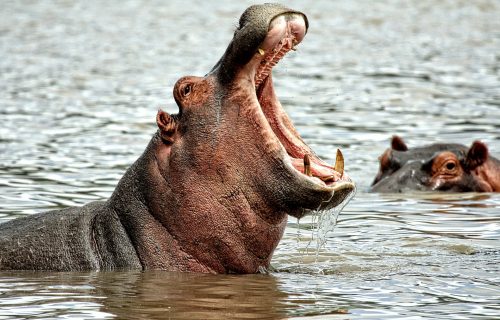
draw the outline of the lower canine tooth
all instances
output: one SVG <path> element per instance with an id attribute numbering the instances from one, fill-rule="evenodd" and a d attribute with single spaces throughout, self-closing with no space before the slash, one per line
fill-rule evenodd
<path id="1" fill-rule="evenodd" d="M 310 155 L 306 154 L 304 156 L 303 162 L 304 160 L 304 174 L 308 176 L 312 176 L 311 171 L 310 161 L 309 156 Z"/>
<path id="2" fill-rule="evenodd" d="M 342 177 L 344 170 L 344 158 L 341 151 L 338 149 L 337 148 L 336 161 L 334 166 L 334 170 L 338 172 Z"/>
<path id="3" fill-rule="evenodd" d="M 335 176 L 333 175 L 329 176 L 320 177 L 321 180 L 325 182 L 334 181 L 335 181 Z"/>
<path id="4" fill-rule="evenodd" d="M 259 54 L 263 56 L 265 53 L 265 51 L 263 49 L 259 48 L 258 49 Z"/>

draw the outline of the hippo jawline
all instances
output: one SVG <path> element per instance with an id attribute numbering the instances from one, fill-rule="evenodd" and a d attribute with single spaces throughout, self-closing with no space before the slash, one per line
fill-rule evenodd
<path id="1" fill-rule="evenodd" d="M 255 96 L 251 101 L 257 101 L 272 131 L 273 135 L 282 146 L 285 165 L 291 169 L 298 183 L 321 193 L 326 193 L 325 199 L 317 209 L 326 209 L 335 207 L 349 198 L 355 189 L 355 185 L 344 172 L 344 162 L 342 154 L 338 149 L 335 166 L 330 165 L 320 159 L 302 139 L 294 127 L 275 94 L 272 81 L 271 70 L 285 54 L 291 50 L 295 50 L 295 46 L 301 42 L 307 32 L 307 20 L 302 14 L 295 13 L 279 15 L 272 19 L 268 29 L 267 35 L 259 47 L 255 49 L 255 53 L 248 63 L 241 69 L 235 80 L 242 86 L 247 86 L 251 83 L 256 89 L 244 90 L 248 92 L 254 92 Z"/>

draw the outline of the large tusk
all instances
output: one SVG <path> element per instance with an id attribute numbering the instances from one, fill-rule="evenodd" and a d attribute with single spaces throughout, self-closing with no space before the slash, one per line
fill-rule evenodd
<path id="1" fill-rule="evenodd" d="M 336 160 L 334 167 L 334 170 L 338 172 L 342 177 L 344 170 L 344 158 L 340 149 L 337 149 Z"/>
<path id="2" fill-rule="evenodd" d="M 308 176 L 312 176 L 311 171 L 310 159 L 308 154 L 305 154 L 304 157 L 303 162 L 304 160 L 304 174 Z"/>

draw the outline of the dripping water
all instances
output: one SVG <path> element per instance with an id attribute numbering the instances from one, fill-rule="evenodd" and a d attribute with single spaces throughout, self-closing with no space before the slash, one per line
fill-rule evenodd
<path id="1" fill-rule="evenodd" d="M 311 218 L 311 224 L 309 241 L 302 252 L 300 265 L 304 265 L 305 263 L 304 258 L 310 254 L 310 250 L 314 246 L 314 251 L 311 251 L 314 255 L 314 262 L 317 263 L 320 251 L 324 248 L 328 239 L 328 235 L 333 232 L 337 224 L 338 218 L 340 213 L 347 204 L 355 196 L 357 189 L 355 187 L 352 193 L 347 197 L 335 208 L 326 210 L 320 210 L 321 204 L 317 209 L 313 210 L 304 209 L 302 216 L 309 215 Z M 297 244 L 300 244 L 302 236 L 301 230 L 305 227 L 300 227 L 300 218 L 297 218 L 297 229 L 296 240 Z M 325 203 L 329 203 L 334 195 L 334 192 L 332 195 Z M 323 273 L 320 269 L 316 272 Z"/>
<path id="2" fill-rule="evenodd" d="M 356 193 L 356 188 L 355 186 L 353 192 L 348 196 L 336 207 L 332 209 L 326 210 L 317 210 L 317 213 L 313 217 L 313 224 L 312 235 L 311 240 L 315 238 L 316 240 L 316 259 L 321 248 L 325 246 L 327 239 L 327 235 L 331 232 L 333 232 L 335 227 L 337 224 L 338 217 L 340 213 L 347 204 L 353 198 Z M 332 196 L 333 198 L 334 194 L 333 192 Z"/>

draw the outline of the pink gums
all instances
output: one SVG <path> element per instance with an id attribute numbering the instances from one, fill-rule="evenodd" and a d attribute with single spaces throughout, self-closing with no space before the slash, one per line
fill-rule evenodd
<path id="1" fill-rule="evenodd" d="M 260 104 L 263 112 L 267 119 L 273 131 L 291 158 L 291 162 L 295 169 L 304 173 L 304 156 L 308 154 L 311 161 L 311 173 L 313 177 L 317 177 L 329 184 L 341 179 L 342 175 L 334 170 L 332 166 L 329 165 L 317 157 L 301 138 L 280 103 L 275 94 L 272 82 L 271 70 L 287 52 L 293 49 L 295 45 L 301 41 L 305 35 L 306 29 L 305 21 L 301 19 L 286 20 L 277 18 L 270 26 L 270 30 L 262 46 L 256 54 L 261 56 L 260 64 L 257 66 L 254 80 L 258 98 Z"/>

